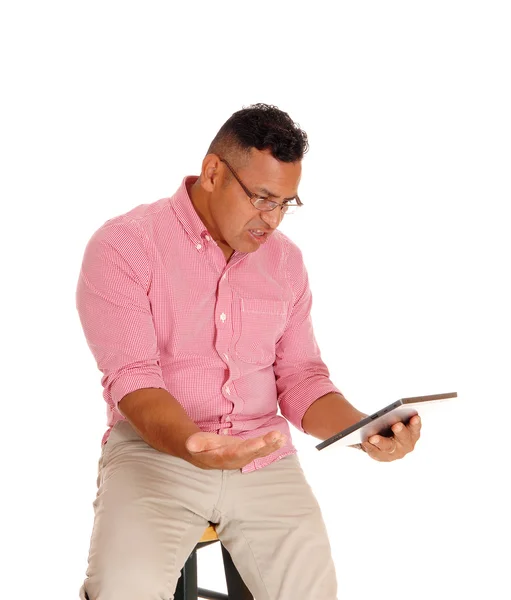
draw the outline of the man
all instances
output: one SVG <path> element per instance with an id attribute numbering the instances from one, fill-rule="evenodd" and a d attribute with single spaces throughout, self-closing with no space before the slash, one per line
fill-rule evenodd
<path id="1" fill-rule="evenodd" d="M 105 223 L 91 238 L 85 251 L 77 292 L 77 305 L 85 336 L 101 370 L 109 427 L 103 439 L 88 570 L 81 597 L 91 600 L 143 600 L 172 598 L 182 566 L 209 522 L 214 523 L 218 534 L 256 600 L 335 600 L 337 585 L 328 538 L 317 502 L 308 486 L 291 442 L 288 423 L 321 440 L 366 416 L 351 405 L 332 383 L 315 340 L 310 317 L 311 294 L 301 252 L 293 242 L 277 230 L 282 218 L 302 205 L 298 192 L 303 154 L 308 150 L 307 136 L 285 113 L 262 103 L 234 113 L 217 133 L 204 159 L 199 177 L 186 177 L 175 196 L 136 208 Z M 420 422 L 417 416 L 406 426 L 398 424 L 391 438 L 375 436 L 361 446 L 369 456 L 378 461 L 393 461 L 411 451 L 420 435 Z"/>

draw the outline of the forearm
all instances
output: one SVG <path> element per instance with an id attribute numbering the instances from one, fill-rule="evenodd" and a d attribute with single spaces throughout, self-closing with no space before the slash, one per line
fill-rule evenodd
<path id="1" fill-rule="evenodd" d="M 302 420 L 302 428 L 309 434 L 319 439 L 324 440 L 332 436 L 347 427 L 367 416 L 366 414 L 359 411 L 353 406 L 341 395 L 337 393 L 329 393 L 316 400 L 309 408 L 306 412 Z"/>
<path id="2" fill-rule="evenodd" d="M 188 460 L 189 456 L 184 443 L 192 434 L 200 431 L 199 427 L 192 421 L 178 401 L 166 390 L 159 388 L 143 388 L 130 393 L 123 397 L 119 404 L 119 410 L 128 420 L 141 437 L 150 445 L 157 450 Z"/>

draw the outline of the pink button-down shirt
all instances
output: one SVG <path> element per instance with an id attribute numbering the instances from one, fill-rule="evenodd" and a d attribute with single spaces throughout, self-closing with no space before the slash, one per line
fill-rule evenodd
<path id="1" fill-rule="evenodd" d="M 197 178 L 186 178 L 174 196 L 139 206 L 122 215 L 109 220 L 94 233 L 86 247 L 77 288 L 77 307 L 87 342 L 102 373 L 103 396 L 107 404 L 107 429 L 102 441 L 106 442 L 112 426 L 124 417 L 118 412 L 118 403 L 127 394 L 140 388 L 163 388 L 178 400 L 192 420 L 204 431 L 250 438 L 278 429 L 289 437 L 287 444 L 267 457 L 256 459 L 241 470 L 248 473 L 296 451 L 291 441 L 288 420 L 302 432 L 302 419 L 309 406 L 318 398 L 330 392 L 340 392 L 331 382 L 314 336 L 310 314 L 312 298 L 300 249 L 278 229 L 253 253 L 234 252 L 228 263 L 194 209 L 185 184 Z"/>

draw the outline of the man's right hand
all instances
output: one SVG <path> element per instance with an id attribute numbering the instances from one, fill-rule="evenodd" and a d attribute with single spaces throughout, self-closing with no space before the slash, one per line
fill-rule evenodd
<path id="1" fill-rule="evenodd" d="M 278 431 L 272 431 L 263 436 L 247 440 L 234 436 L 203 432 L 199 428 L 189 417 L 178 401 L 163 388 L 143 388 L 125 395 L 119 403 L 119 412 L 128 419 L 134 428 L 144 441 L 157 450 L 182 458 L 200 468 L 207 469 L 234 470 L 239 469 L 256 459 L 266 456 L 282 447 L 286 441 L 286 436 Z"/>
<path id="2" fill-rule="evenodd" d="M 236 470 L 241 468 L 254 460 L 268 455 L 282 447 L 286 441 L 286 436 L 278 431 L 273 431 L 262 436 L 246 440 L 233 436 L 219 435 L 214 433 L 202 432 L 193 433 L 186 441 L 185 446 L 189 455 L 188 462 L 204 469 Z"/>

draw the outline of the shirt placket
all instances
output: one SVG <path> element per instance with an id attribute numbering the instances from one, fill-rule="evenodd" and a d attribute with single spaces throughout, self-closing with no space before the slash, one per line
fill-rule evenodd
<path id="1" fill-rule="evenodd" d="M 238 399 L 233 382 L 240 376 L 239 369 L 229 352 L 234 332 L 234 327 L 233 300 L 231 287 L 229 283 L 229 272 L 232 268 L 232 265 L 226 265 L 225 269 L 219 280 L 216 310 L 216 327 L 217 331 L 216 340 L 216 349 L 226 364 L 228 375 L 227 379 L 221 388 L 222 396 L 231 403 L 231 411 L 221 416 L 219 434 L 226 435 L 232 434 L 233 421 L 237 412 Z"/>

